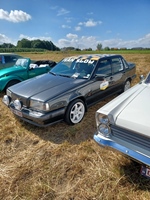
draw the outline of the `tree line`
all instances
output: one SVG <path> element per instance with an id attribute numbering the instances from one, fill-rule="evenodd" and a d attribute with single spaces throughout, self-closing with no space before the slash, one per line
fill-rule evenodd
<path id="1" fill-rule="evenodd" d="M 30 49 L 35 50 L 39 49 L 42 50 L 57 51 L 61 50 L 50 41 L 39 40 L 39 39 L 34 40 L 30 40 L 23 38 L 23 39 L 18 41 L 16 46 L 10 43 L 4 43 L 0 45 L 0 48 L 6 49 L 8 50 L 9 49 L 13 50 L 12 49 L 18 50 L 16 49 L 27 49 L 25 50 L 29 49 L 28 50 Z"/>
<path id="2" fill-rule="evenodd" d="M 0 52 L 36 52 L 53 51 L 81 51 L 81 49 L 80 48 L 68 47 L 64 47 L 60 49 L 60 48 L 54 45 L 51 41 L 47 41 L 38 39 L 34 40 L 30 40 L 23 38 L 23 39 L 18 41 L 16 46 L 10 43 L 4 43 L 0 45 Z M 105 47 L 104 49 L 101 43 L 98 43 L 96 47 L 96 50 L 100 51 L 105 50 L 105 51 L 114 50 L 129 50 L 126 47 L 122 48 L 113 48 Z M 134 48 L 131 48 L 131 50 L 145 50 L 145 49 L 149 50 L 150 48 L 147 48 L 138 47 Z M 92 48 L 85 48 L 87 49 L 83 49 L 83 51 L 92 51 Z"/>

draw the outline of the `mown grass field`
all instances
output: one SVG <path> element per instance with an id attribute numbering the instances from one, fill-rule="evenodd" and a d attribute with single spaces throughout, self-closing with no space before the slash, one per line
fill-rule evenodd
<path id="1" fill-rule="evenodd" d="M 74 126 L 69 126 L 63 122 L 44 128 L 35 127 L 16 118 L 2 102 L 3 95 L 1 92 L 0 97 L 0 183 L 0 199 L 3 200 L 134 200 L 150 200 L 150 180 L 139 175 L 140 165 L 133 162 L 119 153 L 115 151 L 99 147 L 93 140 L 93 135 L 96 130 L 95 121 L 95 113 L 97 109 L 115 97 L 108 98 L 92 107 L 87 112 L 84 119 L 81 123 Z M 137 66 L 137 77 L 132 84 L 138 83 L 140 74 L 146 75 L 150 70 L 150 54 L 146 53 L 128 53 L 122 54 L 127 61 L 135 62 Z M 67 56 L 74 54 L 73 52 L 50 52 L 52 53 L 33 54 L 21 53 L 21 55 L 35 59 L 49 59 L 58 61 Z"/>

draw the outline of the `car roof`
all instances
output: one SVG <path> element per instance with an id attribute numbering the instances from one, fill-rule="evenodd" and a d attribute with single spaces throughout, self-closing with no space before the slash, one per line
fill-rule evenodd
<path id="1" fill-rule="evenodd" d="M 99 59 L 107 57 L 119 56 L 121 55 L 115 54 L 83 54 L 79 55 L 69 56 L 71 58 L 82 59 L 80 58 L 84 59 L 91 58 L 89 59 L 95 58 Z"/>
<path id="2" fill-rule="evenodd" d="M 16 55 L 18 54 L 12 53 L 0 53 L 0 55 Z"/>

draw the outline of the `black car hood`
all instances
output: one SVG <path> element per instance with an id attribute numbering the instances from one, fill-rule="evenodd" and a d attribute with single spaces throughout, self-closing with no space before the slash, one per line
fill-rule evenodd
<path id="1" fill-rule="evenodd" d="M 22 82 L 10 87 L 9 89 L 14 93 L 17 95 L 27 98 L 33 97 L 31 98 L 36 99 L 37 99 L 40 101 L 46 101 L 49 99 L 54 98 L 57 96 L 69 91 L 76 87 L 77 87 L 87 81 L 86 79 L 76 79 L 60 76 L 56 76 L 49 73 L 46 74 L 42 75 L 41 75 L 31 79 Z"/>

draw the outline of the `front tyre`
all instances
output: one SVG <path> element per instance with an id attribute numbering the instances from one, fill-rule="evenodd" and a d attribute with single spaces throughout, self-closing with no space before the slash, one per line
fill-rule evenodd
<path id="1" fill-rule="evenodd" d="M 130 80 L 127 80 L 124 85 L 123 90 L 123 92 L 127 91 L 129 88 L 130 90 L 131 84 Z"/>
<path id="2" fill-rule="evenodd" d="M 69 104 L 68 108 L 67 109 L 65 117 L 65 121 L 70 125 L 73 125 L 78 123 L 81 122 L 85 114 L 85 105 L 83 101 L 79 99 L 77 99 L 75 100 Z"/>

